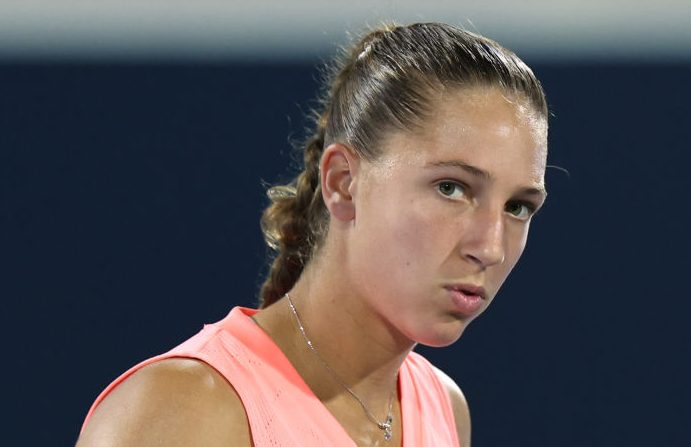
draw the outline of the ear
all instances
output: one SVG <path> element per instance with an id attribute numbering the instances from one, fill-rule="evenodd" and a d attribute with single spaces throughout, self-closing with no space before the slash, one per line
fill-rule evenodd
<path id="1" fill-rule="evenodd" d="M 332 218 L 342 221 L 349 221 L 355 219 L 355 204 L 353 199 L 354 181 L 360 162 L 360 157 L 348 147 L 339 143 L 335 143 L 328 146 L 323 152 L 320 163 L 322 196 Z"/>

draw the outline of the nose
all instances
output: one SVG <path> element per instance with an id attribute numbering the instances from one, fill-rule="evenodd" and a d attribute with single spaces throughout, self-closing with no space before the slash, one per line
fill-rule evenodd
<path id="1" fill-rule="evenodd" d="M 505 226 L 503 210 L 494 210 L 487 207 L 478 207 L 474 211 L 467 226 L 463 231 L 463 235 L 460 246 L 461 254 L 467 259 L 483 268 L 503 263 L 505 259 Z"/>

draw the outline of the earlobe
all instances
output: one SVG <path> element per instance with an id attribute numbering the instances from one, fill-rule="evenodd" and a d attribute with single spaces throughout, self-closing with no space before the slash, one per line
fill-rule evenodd
<path id="1" fill-rule="evenodd" d="M 331 216 L 340 221 L 349 221 L 355 219 L 355 204 L 353 199 L 354 185 L 353 181 L 359 165 L 359 158 L 357 154 L 345 145 L 339 143 L 335 143 L 330 145 L 325 149 L 320 162 L 321 176 L 321 188 L 324 201 Z"/>

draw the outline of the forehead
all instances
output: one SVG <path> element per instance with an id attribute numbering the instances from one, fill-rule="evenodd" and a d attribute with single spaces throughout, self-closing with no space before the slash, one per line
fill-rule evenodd
<path id="1" fill-rule="evenodd" d="M 435 100 L 431 115 L 420 128 L 410 132 L 394 132 L 385 142 L 383 160 L 390 165 L 394 162 L 415 166 L 420 166 L 457 160 L 475 166 L 496 176 L 509 176 L 514 179 L 542 186 L 547 154 L 547 121 L 523 100 L 505 96 L 499 89 L 479 87 L 470 89 L 458 89 L 444 92 L 442 96 Z"/>

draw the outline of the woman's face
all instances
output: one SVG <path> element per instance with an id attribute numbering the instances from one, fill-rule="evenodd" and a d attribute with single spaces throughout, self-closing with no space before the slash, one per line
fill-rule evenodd
<path id="1" fill-rule="evenodd" d="M 414 133 L 395 132 L 382 143 L 383 155 L 374 162 L 362 162 L 354 184 L 355 217 L 350 238 L 349 261 L 359 295 L 366 297 L 364 302 L 409 340 L 432 346 L 445 346 L 458 339 L 467 325 L 487 308 L 521 255 L 525 246 L 532 214 L 545 200 L 544 182 L 547 148 L 545 120 L 522 102 L 506 99 L 497 88 L 474 88 L 455 91 L 439 100 L 432 116 L 421 130 Z M 521 294 L 523 299 L 530 299 L 529 294 Z"/>

